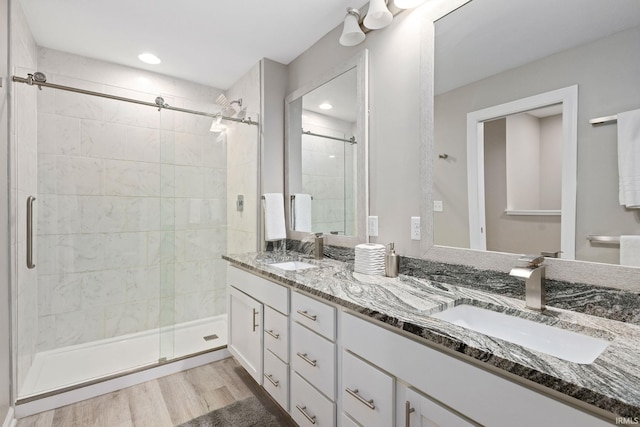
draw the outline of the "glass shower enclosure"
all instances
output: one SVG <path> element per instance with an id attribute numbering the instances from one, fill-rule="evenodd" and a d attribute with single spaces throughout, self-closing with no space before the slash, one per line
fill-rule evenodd
<path id="1" fill-rule="evenodd" d="M 162 103 L 192 111 L 216 112 L 216 105 L 211 101 L 195 100 L 168 94 L 151 93 L 47 73 L 47 83 L 112 95 L 108 98 L 47 87 L 40 90 L 34 85 L 14 83 L 14 132 L 11 150 L 12 263 L 14 290 L 14 374 L 18 401 L 54 393 L 192 355 L 214 350 L 226 346 L 226 266 L 220 255 L 226 251 L 229 231 L 227 192 L 233 178 L 227 166 L 227 148 L 238 135 L 249 145 L 258 145 L 258 127 L 238 122 L 241 132 L 211 133 L 212 117 L 128 102 L 118 98 L 141 100 L 152 103 L 160 94 Z M 25 77 L 35 71 L 17 68 L 13 75 Z M 257 200 L 257 192 L 243 197 Z"/>

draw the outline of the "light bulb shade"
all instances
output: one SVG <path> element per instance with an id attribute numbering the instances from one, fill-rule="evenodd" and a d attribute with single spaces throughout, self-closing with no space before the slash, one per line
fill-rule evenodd
<path id="1" fill-rule="evenodd" d="M 348 9 L 348 12 L 345 18 L 344 23 L 343 31 L 341 37 L 340 35 L 339 43 L 344 46 L 354 46 L 360 43 L 365 39 L 365 35 L 362 31 L 359 25 L 359 12 L 355 9 Z"/>
<path id="2" fill-rule="evenodd" d="M 425 0 L 394 0 L 394 3 L 397 8 L 404 9 L 408 9 L 416 7 L 425 2 Z"/>
<path id="3" fill-rule="evenodd" d="M 366 16 L 364 20 L 364 25 L 368 28 L 373 30 L 378 29 L 384 28 L 392 22 L 393 16 L 386 6 L 386 0 L 371 0 L 369 4 L 369 9 Z"/>

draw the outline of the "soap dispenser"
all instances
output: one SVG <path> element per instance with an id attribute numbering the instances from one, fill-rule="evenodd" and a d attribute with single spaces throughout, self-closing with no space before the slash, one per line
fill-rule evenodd
<path id="1" fill-rule="evenodd" d="M 385 257 L 385 276 L 394 278 L 398 277 L 399 271 L 399 263 L 400 257 L 395 253 L 394 244 L 393 242 L 389 244 L 389 249 Z"/>

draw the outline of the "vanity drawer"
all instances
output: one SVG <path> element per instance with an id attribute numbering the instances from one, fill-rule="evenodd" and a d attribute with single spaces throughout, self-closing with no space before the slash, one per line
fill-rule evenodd
<path id="1" fill-rule="evenodd" d="M 325 427 L 336 426 L 335 408 L 335 404 L 330 401 L 309 384 L 301 377 L 297 373 L 293 372 L 291 378 L 291 408 L 290 413 L 293 419 L 299 426 L 306 427 L 318 426 Z"/>
<path id="2" fill-rule="evenodd" d="M 352 354 L 346 351 L 342 351 L 342 387 L 341 391 L 342 401 L 342 409 L 360 424 L 369 427 L 384 427 L 393 425 L 394 378 Z"/>
<path id="3" fill-rule="evenodd" d="M 341 422 L 342 420 L 341 426 L 344 427 L 360 427 L 356 422 L 351 419 L 348 415 L 343 412 L 341 416 Z"/>
<path id="4" fill-rule="evenodd" d="M 294 322 L 292 323 L 291 350 L 291 364 L 292 368 L 319 390 L 335 402 L 336 362 L 336 345 L 302 326 Z"/>
<path id="5" fill-rule="evenodd" d="M 255 299 L 271 307 L 284 314 L 289 314 L 289 288 L 275 283 L 253 274 L 232 266 L 228 266 L 227 271 L 227 280 L 228 284 L 251 296 Z"/>
<path id="6" fill-rule="evenodd" d="M 332 341 L 335 341 L 336 335 L 336 309 L 332 306 L 326 304 L 302 294 L 295 292 L 292 295 L 292 311 L 294 320 Z"/>
<path id="7" fill-rule="evenodd" d="M 276 401 L 280 406 L 286 410 L 288 410 L 289 372 L 288 365 L 281 360 L 268 350 L 264 352 L 264 376 L 263 387 Z"/>
<path id="8" fill-rule="evenodd" d="M 264 345 L 266 349 L 270 350 L 283 361 L 289 363 L 288 340 L 288 317 L 265 305 L 264 310 Z"/>

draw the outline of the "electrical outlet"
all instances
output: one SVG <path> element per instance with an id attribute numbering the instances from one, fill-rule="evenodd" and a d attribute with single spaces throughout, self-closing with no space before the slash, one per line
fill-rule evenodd
<path id="1" fill-rule="evenodd" d="M 378 236 L 378 216 L 369 216 L 368 219 L 368 232 L 369 236 L 375 237 Z"/>
<path id="2" fill-rule="evenodd" d="M 434 208 L 433 206 L 434 212 L 443 212 L 443 201 L 438 200 L 434 200 Z"/>
<path id="3" fill-rule="evenodd" d="M 411 217 L 411 240 L 419 240 L 421 239 L 420 218 L 421 217 Z"/>

